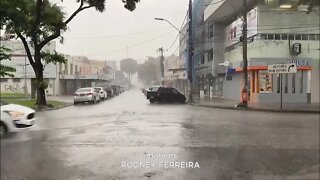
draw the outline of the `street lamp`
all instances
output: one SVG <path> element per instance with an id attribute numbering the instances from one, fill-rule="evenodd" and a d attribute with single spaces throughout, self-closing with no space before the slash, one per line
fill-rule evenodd
<path id="1" fill-rule="evenodd" d="M 153 18 L 156 20 L 162 21 L 166 21 L 168 23 L 173 27 L 180 33 L 182 32 L 174 25 L 169 21 L 167 19 L 161 18 Z"/>

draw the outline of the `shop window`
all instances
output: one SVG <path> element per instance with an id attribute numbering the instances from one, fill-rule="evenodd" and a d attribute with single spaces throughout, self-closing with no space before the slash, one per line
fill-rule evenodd
<path id="1" fill-rule="evenodd" d="M 267 73 L 267 71 L 265 70 L 261 71 L 258 72 L 259 78 L 259 89 L 260 93 L 271 93 L 272 91 L 272 75 Z"/>
<path id="2" fill-rule="evenodd" d="M 303 93 L 303 81 L 304 83 L 303 78 L 303 72 L 304 72 L 302 69 L 300 79 L 300 93 Z"/>
<path id="3" fill-rule="evenodd" d="M 295 93 L 296 89 L 295 91 L 296 87 L 296 83 L 295 82 L 296 78 L 296 74 L 292 74 L 292 93 Z"/>
<path id="4" fill-rule="evenodd" d="M 286 34 L 282 34 L 282 40 L 287 40 L 288 39 L 288 35 Z"/>
<path id="5" fill-rule="evenodd" d="M 275 40 L 280 40 L 281 39 L 280 34 L 275 34 Z"/>
<path id="6" fill-rule="evenodd" d="M 308 40 L 308 35 L 307 34 L 303 34 L 302 36 L 302 40 Z"/>
<path id="7" fill-rule="evenodd" d="M 284 93 L 288 93 L 288 74 L 284 74 Z"/>
<path id="8" fill-rule="evenodd" d="M 316 40 L 316 35 L 314 34 L 310 34 L 309 36 L 309 40 Z"/>
<path id="9" fill-rule="evenodd" d="M 295 36 L 295 40 L 301 40 L 302 39 L 301 34 L 296 34 Z"/>

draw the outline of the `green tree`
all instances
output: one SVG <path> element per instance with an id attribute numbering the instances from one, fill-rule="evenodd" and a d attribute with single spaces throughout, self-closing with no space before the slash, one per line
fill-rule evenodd
<path id="1" fill-rule="evenodd" d="M 11 74 L 16 71 L 16 69 L 12 67 L 4 65 L 5 64 L 1 63 L 2 60 L 11 60 L 11 50 L 2 46 L 0 46 L 0 73 L 0 77 L 5 77 L 7 76 L 12 77 L 15 75 Z"/>
<path id="2" fill-rule="evenodd" d="M 160 63 L 159 59 L 157 59 L 150 57 L 149 59 L 142 64 L 139 64 L 138 67 L 138 79 L 146 85 L 151 85 L 151 82 L 159 82 L 161 79 L 161 72 Z"/>
<path id="3" fill-rule="evenodd" d="M 131 81 L 131 78 L 133 74 L 137 72 L 138 65 L 136 60 L 129 58 L 128 59 L 124 59 L 120 61 L 120 70 L 126 73 L 129 80 Z"/>
<path id="4" fill-rule="evenodd" d="M 29 61 L 35 73 L 37 83 L 37 103 L 39 108 L 47 105 L 45 97 L 45 89 L 42 85 L 44 81 L 43 75 L 44 67 L 44 63 L 49 62 L 56 62 L 57 53 L 52 55 L 49 53 L 45 52 L 45 55 L 42 51 L 44 46 L 53 40 L 60 37 L 61 42 L 63 42 L 62 32 L 66 31 L 69 23 L 82 11 L 93 8 L 100 12 L 105 11 L 105 0 L 76 0 L 78 7 L 68 18 L 62 8 L 55 3 L 50 2 L 50 0 L 0 0 L 0 21 L 1 29 L 4 29 L 8 33 L 14 33 L 22 42 L 26 51 Z M 141 0 L 122 0 L 124 7 L 131 11 L 135 10 L 136 4 Z M 44 62 L 41 58 L 45 56 L 48 61 Z M 31 48 L 34 48 L 34 54 L 31 53 Z M 62 56 L 59 56 L 58 61 L 61 61 Z M 31 44 L 27 42 L 31 40 Z"/>

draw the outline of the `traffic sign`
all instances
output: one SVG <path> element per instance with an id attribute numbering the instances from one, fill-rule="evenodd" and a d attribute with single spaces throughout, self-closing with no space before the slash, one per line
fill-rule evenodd
<path id="1" fill-rule="evenodd" d="M 295 63 L 290 63 L 288 64 L 278 64 L 268 65 L 268 73 L 271 74 L 275 74 L 292 73 L 296 73 L 297 71 L 297 67 Z"/>

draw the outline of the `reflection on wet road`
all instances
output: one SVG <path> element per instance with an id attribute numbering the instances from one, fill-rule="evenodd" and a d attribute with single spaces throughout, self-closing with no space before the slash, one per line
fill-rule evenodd
<path id="1" fill-rule="evenodd" d="M 159 180 L 172 179 L 182 180 L 215 179 L 222 180 L 241 179 L 245 180 L 256 179 L 319 179 L 319 116 L 314 114 L 294 114 L 238 111 L 196 107 L 188 105 L 172 104 L 150 104 L 139 90 L 131 90 L 119 96 L 96 105 L 87 105 L 71 106 L 63 109 L 38 113 L 38 124 L 31 131 L 14 134 L 1 141 L 1 179 L 38 180 L 48 179 L 63 180 L 90 180 L 155 179 Z M 190 162 L 199 164 L 200 168 L 183 166 Z M 171 167 L 170 162 L 179 162 Z M 165 162 L 169 163 L 167 167 L 163 167 Z M 147 162 L 152 164 L 146 167 Z"/>

